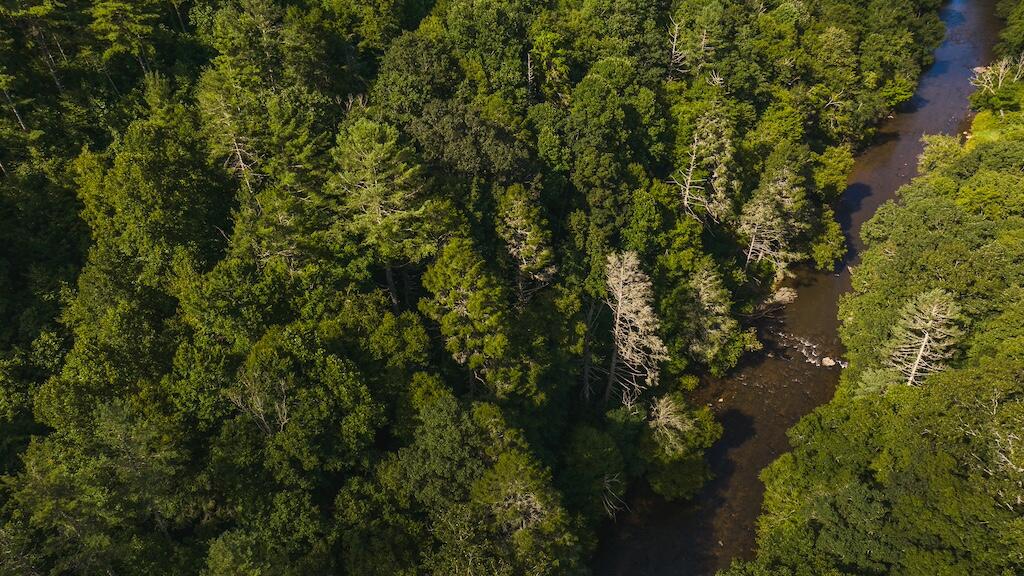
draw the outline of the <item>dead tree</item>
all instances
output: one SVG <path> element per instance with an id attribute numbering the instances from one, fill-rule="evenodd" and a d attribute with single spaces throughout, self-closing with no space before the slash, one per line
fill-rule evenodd
<path id="1" fill-rule="evenodd" d="M 527 86 L 528 94 L 532 97 L 534 90 L 534 85 L 535 81 L 532 55 L 528 50 L 526 58 L 526 74 Z"/>
<path id="2" fill-rule="evenodd" d="M 983 93 L 994 94 L 1006 84 L 1018 82 L 1024 77 L 1024 52 L 1015 57 L 1005 57 L 985 67 L 978 67 L 973 70 L 974 75 L 971 79 L 971 84 L 977 88 Z"/>
<path id="3" fill-rule="evenodd" d="M 272 435 L 283 430 L 289 421 L 289 393 L 292 386 L 289 378 L 284 375 L 271 374 L 258 365 L 250 365 L 243 368 L 239 374 L 237 386 L 227 389 L 224 393 L 228 400 L 242 412 L 251 418 L 261 431 L 268 435 Z"/>
<path id="4" fill-rule="evenodd" d="M 802 190 L 797 186 L 795 176 L 789 168 L 783 168 L 766 183 L 744 207 L 741 217 L 739 231 L 748 239 L 745 268 L 749 268 L 750 264 L 767 260 L 772 264 L 776 272 L 778 281 L 785 274 L 789 264 L 800 258 L 800 254 L 794 249 L 794 239 L 802 230 L 803 225 L 799 213 L 803 208 Z"/>
<path id="5" fill-rule="evenodd" d="M 668 34 L 669 46 L 669 56 L 667 68 L 667 79 L 673 80 L 690 73 L 699 73 L 712 58 L 714 51 L 707 28 L 703 28 L 699 34 L 688 34 L 688 30 L 684 25 L 671 17 Z"/>
<path id="6" fill-rule="evenodd" d="M 209 81 L 209 85 L 200 90 L 198 97 L 200 107 L 206 116 L 210 132 L 212 148 L 224 158 L 224 168 L 241 180 L 245 190 L 251 198 L 255 198 L 255 185 L 258 175 L 255 169 L 260 159 L 250 144 L 250 140 L 243 132 L 241 119 L 245 117 L 247 112 L 230 100 L 230 95 L 224 92 L 235 87 L 228 85 L 218 85 L 218 83 L 229 80 L 215 73 L 211 73 L 204 79 Z"/>
<path id="7" fill-rule="evenodd" d="M 731 312 L 732 306 L 729 293 L 722 280 L 720 273 L 711 265 L 704 265 L 699 268 L 690 279 L 690 284 L 697 298 L 690 311 L 695 328 L 693 336 L 689 344 L 689 352 L 706 363 L 712 362 L 741 328 Z"/>
<path id="8" fill-rule="evenodd" d="M 702 217 L 706 215 L 716 223 L 720 222 L 730 214 L 730 191 L 735 187 L 730 178 L 730 165 L 734 154 L 731 139 L 732 129 L 717 110 L 711 110 L 700 117 L 695 128 L 686 165 L 669 178 L 669 182 L 679 188 L 682 206 L 685 213 L 703 223 Z"/>
<path id="9" fill-rule="evenodd" d="M 964 334 L 960 326 L 962 319 L 960 310 L 950 294 L 939 288 L 918 295 L 903 307 L 899 321 L 893 329 L 889 364 L 906 378 L 905 383 L 914 386 L 918 385 L 929 375 L 945 369 L 947 361 L 955 355 L 957 345 Z"/>
<path id="10" fill-rule="evenodd" d="M 607 373 L 607 380 L 604 398 L 608 402 L 614 390 L 619 389 L 624 406 L 632 405 L 644 390 L 658 384 L 659 364 L 668 358 L 667 349 L 658 335 L 659 321 L 652 306 L 653 291 L 650 279 L 642 270 L 637 256 L 633 251 L 620 254 L 609 254 L 607 261 L 606 276 L 608 295 L 606 302 L 612 311 L 613 318 L 612 325 L 613 347 Z"/>
<path id="11" fill-rule="evenodd" d="M 680 34 L 680 24 L 674 18 L 670 18 L 669 40 L 670 46 L 668 68 L 668 77 L 670 80 L 675 78 L 677 74 L 685 73 L 686 56 L 682 49 Z"/>
<path id="12" fill-rule="evenodd" d="M 624 484 L 620 478 L 618 472 L 613 474 L 605 474 L 602 481 L 602 501 L 605 511 L 609 518 L 614 519 L 618 513 L 625 509 L 629 510 L 627 503 L 623 500 L 621 495 L 624 490 Z"/>
<path id="13" fill-rule="evenodd" d="M 32 43 L 37 49 L 41 60 L 45 65 L 57 89 L 58 93 L 64 93 L 64 88 L 57 70 L 58 66 L 48 45 L 45 32 L 36 22 L 34 18 L 29 20 L 28 29 L 30 38 L 36 40 Z"/>
<path id="14" fill-rule="evenodd" d="M 687 450 L 686 436 L 695 428 L 695 423 L 692 417 L 687 413 L 686 408 L 671 394 L 657 399 L 651 404 L 649 426 L 656 441 L 667 453 L 674 455 L 683 455 Z"/>
<path id="15" fill-rule="evenodd" d="M 539 524 L 548 516 L 549 512 L 547 504 L 532 486 L 520 478 L 514 478 L 499 487 L 500 493 L 491 504 L 496 517 L 500 519 L 505 530 L 509 533 L 529 529 Z"/>
<path id="16" fill-rule="evenodd" d="M 15 103 L 11 97 L 7 89 L 3 87 L 2 91 L 7 102 L 14 115 L 21 130 L 26 132 L 28 131 L 19 112 Z M 0 80 L 4 79 L 0 75 Z"/>

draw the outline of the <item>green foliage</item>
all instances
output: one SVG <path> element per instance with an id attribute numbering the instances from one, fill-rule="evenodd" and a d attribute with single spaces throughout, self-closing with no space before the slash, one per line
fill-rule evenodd
<path id="1" fill-rule="evenodd" d="M 354 237 L 359 238 L 373 251 L 376 258 L 385 263 L 418 262 L 431 253 L 435 247 L 433 239 L 415 232 L 427 217 L 421 196 L 425 188 L 420 167 L 412 162 L 410 149 L 399 146 L 397 131 L 391 127 L 361 118 L 339 135 L 337 147 L 332 153 L 340 169 L 329 185 L 329 194 L 319 209 L 328 223 L 345 222 Z"/>
<path id="2" fill-rule="evenodd" d="M 738 2 L 390 0 L 30 0 L 0 2 L 0 466 L 0 571 L 23 574 L 585 574 L 598 522 L 623 510 L 629 487 L 645 480 L 665 498 L 688 498 L 708 476 L 701 454 L 722 432 L 707 410 L 692 410 L 677 383 L 692 389 L 702 373 L 723 374 L 759 343 L 738 312 L 752 310 L 790 266 L 811 258 L 825 268 L 842 255 L 842 237 L 828 206 L 842 190 L 854 151 L 889 108 L 906 99 L 938 35 L 935 0 L 892 3 L 821 0 L 764 5 Z M 933 182 L 948 193 L 917 220 L 888 210 L 894 242 L 915 236 L 920 266 L 942 259 L 921 223 L 963 222 L 962 244 L 934 282 L 891 282 L 899 303 L 933 286 L 947 290 L 970 317 L 1016 319 L 987 269 L 1013 271 L 1019 201 L 998 191 L 1021 186 L 1017 149 L 955 144 L 927 164 Z M 590 392 L 639 366 L 650 386 L 602 401 Z M 968 298 L 958 264 L 978 252 L 984 298 Z M 609 255 L 627 253 L 632 292 L 607 285 Z M 1011 357 L 1020 346 L 967 338 L 957 362 L 995 347 Z M 1009 87 L 992 100 L 1013 114 Z"/>
<path id="3" fill-rule="evenodd" d="M 648 427 L 643 436 L 640 449 L 642 457 L 650 468 L 648 479 L 654 491 L 668 500 L 687 498 L 693 495 L 708 477 L 709 473 L 702 461 L 703 451 L 711 446 L 721 434 L 722 428 L 707 408 L 690 411 L 683 396 L 678 393 L 671 393 L 655 400 L 650 409 Z"/>
<path id="4" fill-rule="evenodd" d="M 98 40 L 104 43 L 102 58 L 105 62 L 124 54 L 136 59 L 142 70 L 146 73 L 155 54 L 152 38 L 156 32 L 155 24 L 159 17 L 159 7 L 156 1 L 148 0 L 127 2 L 120 0 L 98 0 L 89 11 L 92 18 L 91 28 Z"/>
<path id="5" fill-rule="evenodd" d="M 831 208 L 824 208 L 822 214 L 821 229 L 811 246 L 811 257 L 819 270 L 830 271 L 834 269 L 837 263 L 841 262 L 847 252 L 845 237 L 839 224 L 835 219 L 835 215 Z"/>
<path id="6" fill-rule="evenodd" d="M 1024 278 L 1019 256 L 1024 252 L 1024 222 L 1017 211 L 1019 167 L 1024 160 L 1024 148 L 1004 128 L 1015 120 L 999 121 L 998 140 L 972 138 L 966 146 L 956 137 L 930 136 L 919 164 L 923 175 L 901 190 L 902 202 L 886 204 L 861 231 L 868 248 L 853 275 L 854 291 L 841 301 L 842 337 L 851 360 L 835 399 L 802 420 L 789 432 L 793 449 L 762 472 L 766 488 L 764 511 L 758 523 L 759 552 L 755 561 L 736 565 L 725 574 L 1016 574 L 1024 568 L 1021 552 L 1021 452 L 1017 433 L 1024 409 L 1021 403 L 1021 288 Z M 976 130 L 991 119 L 979 118 Z"/>
<path id="7" fill-rule="evenodd" d="M 823 196 L 826 201 L 831 201 L 837 199 L 841 193 L 845 190 L 848 176 L 854 165 L 853 153 L 850 146 L 836 146 L 828 148 L 815 158 L 817 164 L 814 171 L 814 179 L 815 187 Z"/>

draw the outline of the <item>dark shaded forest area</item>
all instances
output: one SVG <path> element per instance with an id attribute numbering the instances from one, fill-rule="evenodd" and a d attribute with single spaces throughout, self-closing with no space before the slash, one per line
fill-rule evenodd
<path id="1" fill-rule="evenodd" d="M 0 574 L 376 574 L 501 575 L 586 574 L 600 524 L 621 511 L 627 489 L 644 482 L 665 499 L 687 499 L 708 479 L 703 453 L 722 432 L 709 410 L 686 401 L 702 374 L 723 374 L 759 345 L 751 321 L 787 298 L 779 283 L 797 263 L 832 269 L 846 251 L 831 206 L 845 187 L 854 152 L 872 137 L 876 122 L 909 98 L 943 31 L 934 0 L 0 0 Z M 795 451 L 770 468 L 760 558 L 738 574 L 1015 574 L 1022 569 L 1020 406 L 1023 150 L 1024 6 L 1004 1 L 1006 59 L 981 74 L 974 139 L 935 138 L 922 162 L 925 173 L 864 232 L 871 245 L 843 311 L 851 364 L 837 399 L 794 430 Z M 924 364 L 907 367 L 924 321 L 943 327 Z"/>

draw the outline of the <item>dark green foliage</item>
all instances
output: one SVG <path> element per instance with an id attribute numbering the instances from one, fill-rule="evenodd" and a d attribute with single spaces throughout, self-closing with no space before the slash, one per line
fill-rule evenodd
<path id="1" fill-rule="evenodd" d="M 908 97 L 938 33 L 935 0 L 774 2 L 459 0 L 0 0 L 0 506 L 0 572 L 24 574 L 585 574 L 598 522 L 622 510 L 628 487 L 644 481 L 665 498 L 689 498 L 708 477 L 702 454 L 722 432 L 708 410 L 690 407 L 686 392 L 702 373 L 723 374 L 759 343 L 737 312 L 752 309 L 790 265 L 809 258 L 828 268 L 843 252 L 830 204 L 843 188 L 854 149 L 870 135 L 872 123 Z M 966 225 L 961 252 L 987 250 L 983 266 L 1012 266 L 1012 232 L 993 221 L 1019 217 L 1019 203 L 998 193 L 1021 182 L 1001 164 L 1018 153 L 1009 147 L 981 156 L 955 146 L 930 161 L 957 192 L 933 206 L 932 223 L 954 214 Z M 959 302 L 968 315 L 999 301 L 993 278 L 986 301 Z M 896 213 L 891 233 L 931 241 Z M 991 339 L 967 344 L 985 350 L 1001 345 Z"/>

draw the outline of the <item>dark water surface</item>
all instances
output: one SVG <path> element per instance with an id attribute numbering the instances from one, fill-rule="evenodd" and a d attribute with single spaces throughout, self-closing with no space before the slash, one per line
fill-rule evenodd
<path id="1" fill-rule="evenodd" d="M 733 559 L 750 559 L 754 550 L 755 524 L 762 502 L 763 486 L 757 474 L 790 447 L 785 432 L 803 416 L 832 398 L 839 375 L 839 366 L 828 367 L 829 360 L 842 358 L 842 347 L 837 334 L 837 305 L 839 296 L 850 288 L 849 270 L 844 266 L 840 274 L 801 271 L 794 282 L 799 298 L 782 313 L 778 322 L 762 327 L 765 351 L 749 358 L 727 378 L 708 382 L 694 394 L 693 401 L 710 405 L 725 428 L 724 437 L 707 454 L 715 477 L 691 503 L 666 503 L 648 493 L 632 495 L 629 510 L 604 532 L 594 567 L 596 574 L 622 576 L 706 576 L 728 566 Z M 947 37 L 935 53 L 935 64 L 923 76 L 917 93 L 905 109 L 881 125 L 877 141 L 858 157 L 849 185 L 836 210 L 851 248 L 849 262 L 855 262 L 862 247 L 858 231 L 882 203 L 893 198 L 897 189 L 915 175 L 921 135 L 966 131 L 971 115 L 967 105 L 973 68 L 987 64 L 1000 26 L 994 15 L 995 0 L 951 0 L 941 13 L 947 28 Z"/>

